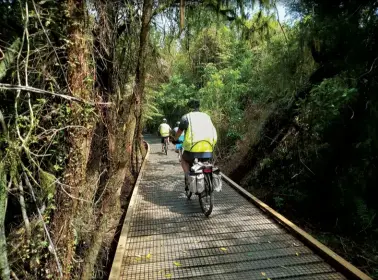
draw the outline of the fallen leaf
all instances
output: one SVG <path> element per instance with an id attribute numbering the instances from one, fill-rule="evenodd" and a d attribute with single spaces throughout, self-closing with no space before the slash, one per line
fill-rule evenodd
<path id="1" fill-rule="evenodd" d="M 267 280 L 272 280 L 269 278 L 267 278 Z"/>
<path id="2" fill-rule="evenodd" d="M 265 272 L 261 272 L 261 274 L 262 276 L 266 276 L 266 273 Z"/>
<path id="3" fill-rule="evenodd" d="M 220 250 L 225 251 L 227 251 L 227 248 L 221 247 Z"/>
<path id="4" fill-rule="evenodd" d="M 180 262 L 174 261 L 173 264 L 178 267 L 182 266 L 182 264 Z"/>
<path id="5" fill-rule="evenodd" d="M 299 245 L 295 243 L 293 243 L 293 246 L 298 247 Z"/>
<path id="6" fill-rule="evenodd" d="M 150 259 L 152 255 L 150 254 L 152 253 L 148 253 L 146 256 L 146 259 Z"/>
<path id="7" fill-rule="evenodd" d="M 172 276 L 172 274 L 168 273 L 169 274 L 165 274 L 166 279 L 167 278 L 171 278 Z"/>
<path id="8" fill-rule="evenodd" d="M 271 244 L 271 241 L 268 241 L 269 244 Z"/>
<path id="9" fill-rule="evenodd" d="M 253 256 L 253 253 L 248 253 L 248 256 Z"/>
<path id="10" fill-rule="evenodd" d="M 141 261 L 142 258 L 140 257 L 136 257 L 135 260 L 137 261 Z"/>
<path id="11" fill-rule="evenodd" d="M 296 256 L 299 256 L 299 254 L 300 253 L 296 252 Z"/>

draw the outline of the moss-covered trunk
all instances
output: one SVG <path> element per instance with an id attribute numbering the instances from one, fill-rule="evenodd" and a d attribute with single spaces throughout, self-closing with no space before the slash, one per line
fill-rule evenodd
<path id="1" fill-rule="evenodd" d="M 54 242 L 59 250 L 59 255 L 62 262 L 64 279 L 72 279 L 71 272 L 77 238 L 75 226 L 76 218 L 81 216 L 81 211 L 86 211 L 79 205 L 87 202 L 93 193 L 93 190 L 89 190 L 85 182 L 86 176 L 86 169 L 93 132 L 93 121 L 89 109 L 76 103 L 70 103 L 70 124 L 82 127 L 78 129 L 70 129 L 68 132 L 68 140 L 70 147 L 67 166 L 64 176 L 64 185 L 58 192 L 57 197 L 57 210 L 53 219 L 54 235 Z M 68 69 L 68 84 L 69 90 L 72 96 L 81 98 L 90 101 L 93 95 L 91 79 L 93 76 L 93 70 L 90 64 L 90 43 L 91 39 L 86 31 L 86 16 L 85 1 L 81 0 L 67 0 L 67 6 L 70 22 L 69 30 Z"/>
<path id="2" fill-rule="evenodd" d="M 116 44 L 119 33 L 108 34 L 100 27 L 104 26 L 112 26 L 116 14 L 113 4 L 98 2 L 98 8 L 103 11 L 108 11 L 99 14 L 99 28 L 95 43 L 97 48 L 102 54 L 97 61 L 97 81 L 99 90 L 103 100 L 112 102 L 113 106 L 102 110 L 102 123 L 97 124 L 96 134 L 92 142 L 92 155 L 87 167 L 87 186 L 97 185 L 95 204 L 93 208 L 92 225 L 91 231 L 94 233 L 87 241 L 88 248 L 82 257 L 84 261 L 80 279 L 90 279 L 94 276 L 94 272 L 99 269 L 95 265 L 101 263 L 101 256 L 108 253 L 116 227 L 122 214 L 121 207 L 126 205 L 137 175 L 135 164 L 134 151 L 139 147 L 141 119 L 140 103 L 144 85 L 144 66 L 148 36 L 146 29 L 149 25 L 149 21 L 144 20 L 151 17 L 152 7 L 151 3 L 143 13 L 143 26 L 141 30 L 143 37 L 140 43 L 140 49 L 138 53 L 138 61 L 142 62 L 143 70 L 140 71 L 139 63 L 136 70 L 138 90 L 142 84 L 142 90 L 131 94 L 123 84 L 120 89 L 116 86 L 120 79 L 116 70 L 117 61 Z M 140 60 L 141 48 L 143 54 Z"/>
<path id="3" fill-rule="evenodd" d="M 146 65 L 146 61 L 148 50 L 148 38 L 152 14 L 153 2 L 152 0 L 144 0 L 143 6 L 142 23 L 140 35 L 140 40 L 138 56 L 135 79 L 135 85 L 133 91 L 133 101 L 135 105 L 135 117 L 137 126 L 135 132 L 134 138 L 136 142 L 134 146 L 135 148 L 133 151 L 133 158 L 135 161 L 137 168 L 139 164 L 139 158 L 138 158 L 141 142 L 141 130 L 142 122 L 141 124 L 142 108 L 141 103 L 143 99 L 144 95 L 145 82 L 146 70 L 145 72 Z"/>

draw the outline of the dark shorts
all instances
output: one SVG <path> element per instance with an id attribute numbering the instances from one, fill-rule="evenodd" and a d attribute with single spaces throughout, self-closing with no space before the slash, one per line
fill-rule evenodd
<path id="1" fill-rule="evenodd" d="M 167 138 L 169 138 L 169 136 L 165 137 L 162 137 L 161 139 L 161 143 L 164 144 L 166 142 L 164 140 Z"/>
<path id="2" fill-rule="evenodd" d="M 182 157 L 186 162 L 191 163 L 192 163 L 195 158 L 201 159 L 203 160 L 207 160 L 212 159 L 213 155 L 213 153 L 211 152 L 206 152 L 202 153 L 196 152 L 192 152 L 184 151 Z"/>

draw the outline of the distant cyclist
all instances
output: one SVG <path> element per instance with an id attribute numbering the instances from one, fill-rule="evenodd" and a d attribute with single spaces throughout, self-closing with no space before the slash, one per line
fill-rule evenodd
<path id="1" fill-rule="evenodd" d="M 163 118 L 163 121 L 159 126 L 158 130 L 159 134 L 162 138 L 161 137 L 162 148 L 162 152 L 164 152 L 164 144 L 166 140 L 168 145 L 169 143 L 169 136 L 171 131 L 171 127 L 167 124 L 167 119 L 165 118 Z"/>
<path id="2" fill-rule="evenodd" d="M 179 153 L 179 159 L 181 162 L 181 159 L 182 153 L 181 155 L 182 145 L 184 144 L 182 144 L 184 140 L 185 134 L 183 131 L 178 139 L 178 142 L 175 147 L 175 152 L 178 153 Z M 180 121 L 176 122 L 176 127 L 174 127 L 174 130 L 173 128 L 175 135 L 174 135 L 175 137 L 179 129 L 180 122 L 178 122 Z"/>
<path id="3" fill-rule="evenodd" d="M 175 140 L 176 142 L 185 130 L 185 135 L 183 145 L 184 152 L 182 156 L 181 164 L 185 175 L 189 174 L 190 165 L 195 158 L 204 159 L 211 159 L 213 156 L 214 147 L 217 141 L 217 133 L 209 115 L 203 112 L 199 112 L 200 104 L 199 100 L 189 100 L 188 106 L 192 111 L 182 117 L 179 125 L 179 129 L 175 136 Z"/>
<path id="4" fill-rule="evenodd" d="M 180 121 L 178 121 L 177 120 L 176 125 L 173 129 L 174 133 L 176 134 L 179 129 L 179 127 Z"/>

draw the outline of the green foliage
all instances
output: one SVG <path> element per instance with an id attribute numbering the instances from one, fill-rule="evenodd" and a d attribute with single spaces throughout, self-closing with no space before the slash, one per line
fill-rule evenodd
<path id="1" fill-rule="evenodd" d="M 153 97 L 162 115 L 168 117 L 168 121 L 172 124 L 188 111 L 185 106 L 188 99 L 194 97 L 201 100 L 202 110 L 210 114 L 220 133 L 218 148 L 226 150 L 233 149 L 238 141 L 242 139 L 248 128 L 246 124 L 244 110 L 251 104 L 258 104 L 262 106 L 283 99 L 288 99 L 293 92 L 305 83 L 314 66 L 308 51 L 302 49 L 297 39 L 298 35 L 298 27 L 286 30 L 290 41 L 286 41 L 275 20 L 270 16 L 264 16 L 260 14 L 256 16 L 248 22 L 246 26 L 259 26 L 259 31 L 253 34 L 259 41 L 251 47 L 251 42 L 243 37 L 243 31 L 239 31 L 238 24 L 228 25 L 221 22 L 214 22 L 212 26 L 198 30 L 190 35 L 189 46 L 186 38 L 181 38 L 177 43 L 184 44 L 179 51 L 172 54 L 163 51 L 165 60 L 171 62 L 172 75 L 168 83 L 164 83 L 157 90 Z M 157 126 L 160 120 L 153 120 L 148 122 L 150 127 Z M 269 33 L 266 29 L 272 29 Z"/>
<path id="2" fill-rule="evenodd" d="M 324 80 L 320 85 L 313 88 L 309 97 L 309 98 L 303 101 L 302 110 L 303 122 L 309 125 L 314 134 L 319 135 L 326 128 L 330 121 L 340 116 L 340 109 L 347 104 L 353 102 L 357 95 L 357 89 L 351 85 L 347 85 L 346 80 L 339 77 L 336 78 Z M 353 111 L 351 109 L 351 116 L 353 115 Z"/>
<path id="3" fill-rule="evenodd" d="M 11 67 L 15 60 L 21 44 L 21 42 L 20 38 L 17 38 L 8 49 L 5 50 L 5 52 L 4 57 L 1 57 L 0 62 L 0 81 L 5 77 L 7 72 Z"/>
<path id="4" fill-rule="evenodd" d="M 50 197 L 55 195 L 55 185 L 56 179 L 54 175 L 45 171 L 41 170 L 39 170 L 39 173 L 40 183 L 44 193 L 45 193 L 45 197 Z"/>

